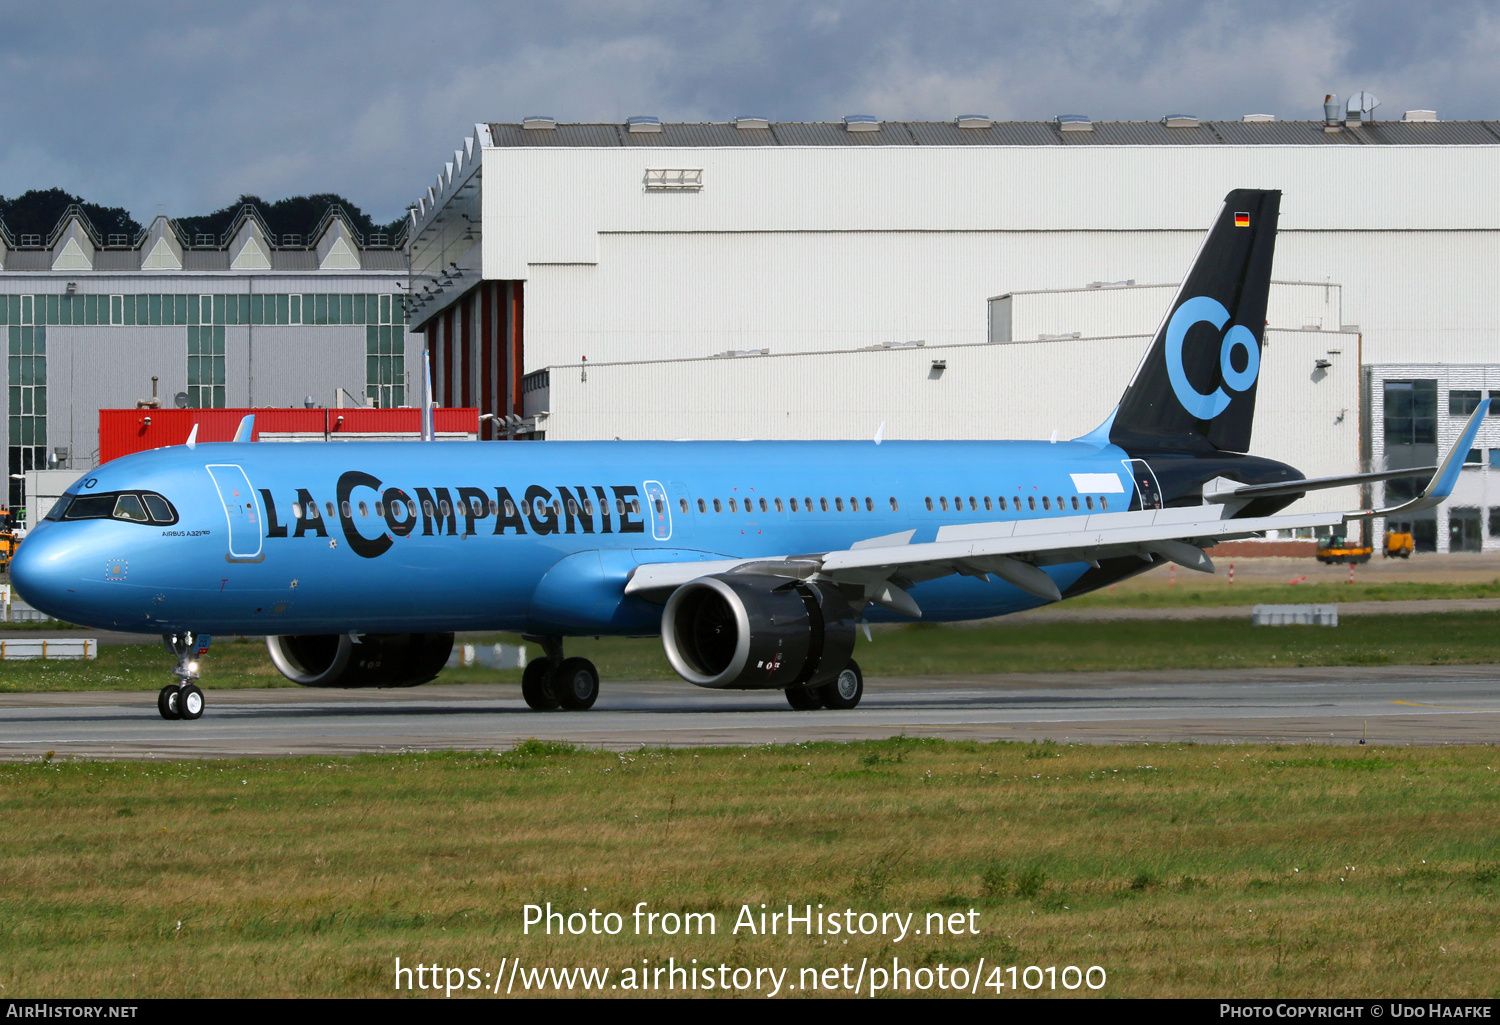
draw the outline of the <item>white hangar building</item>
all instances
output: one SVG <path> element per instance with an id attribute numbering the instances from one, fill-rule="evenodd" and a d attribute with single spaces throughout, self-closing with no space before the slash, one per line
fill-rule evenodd
<path id="1" fill-rule="evenodd" d="M 1227 190 L 1239 187 L 1282 189 L 1280 230 L 1253 449 L 1318 475 L 1430 462 L 1478 393 L 1500 392 L 1500 121 L 1446 122 L 1416 110 L 1401 121 L 1205 121 L 1179 116 L 1156 122 L 996 122 L 973 116 L 949 122 L 895 123 L 853 116 L 840 123 L 782 124 L 747 117 L 726 123 L 559 124 L 547 118 L 478 126 L 414 208 L 409 236 L 413 331 L 425 333 L 440 401 L 496 414 L 491 435 L 550 438 L 872 438 L 882 422 L 890 438 L 1067 438 L 1096 427 L 1120 396 Z M 1414 528 L 1424 549 L 1500 548 L 1500 415 L 1487 423 L 1453 505 Z M 1347 508 L 1357 495 L 1324 491 L 1303 501 Z"/>

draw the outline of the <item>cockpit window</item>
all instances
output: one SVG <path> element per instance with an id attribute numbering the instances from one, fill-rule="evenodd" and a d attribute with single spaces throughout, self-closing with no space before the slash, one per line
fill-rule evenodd
<path id="1" fill-rule="evenodd" d="M 113 513 L 114 518 L 137 522 L 149 522 L 149 518 L 140 497 L 134 494 L 126 493 L 119 496 L 116 501 Z"/>
<path id="2" fill-rule="evenodd" d="M 158 494 L 147 492 L 116 492 L 81 496 L 64 496 L 47 518 L 73 520 L 112 518 L 129 522 L 170 525 L 177 522 L 178 517 L 170 502 Z"/>

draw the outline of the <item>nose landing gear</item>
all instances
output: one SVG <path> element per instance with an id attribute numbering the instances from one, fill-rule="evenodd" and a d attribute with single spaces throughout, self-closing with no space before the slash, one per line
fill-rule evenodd
<path id="1" fill-rule="evenodd" d="M 163 646 L 179 660 L 172 672 L 177 681 L 162 688 L 158 695 L 157 707 L 162 718 L 169 720 L 197 720 L 203 713 L 205 702 L 203 691 L 194 682 L 199 678 L 200 660 L 209 648 L 211 636 L 186 632 L 177 634 L 163 634 Z"/>

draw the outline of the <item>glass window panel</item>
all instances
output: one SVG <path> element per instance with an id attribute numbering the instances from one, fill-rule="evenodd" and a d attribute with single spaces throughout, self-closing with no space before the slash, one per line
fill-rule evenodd
<path id="1" fill-rule="evenodd" d="M 391 294 L 381 294 L 379 298 L 379 315 L 381 324 L 390 324 L 392 320 L 391 313 Z"/>
<path id="2" fill-rule="evenodd" d="M 19 414 L 21 410 L 23 389 L 17 384 L 9 387 L 9 413 L 14 414 Z"/>
<path id="3" fill-rule="evenodd" d="M 314 325 L 326 325 L 328 322 L 328 295 L 319 293 L 314 296 Z"/>
<path id="4" fill-rule="evenodd" d="M 72 325 L 72 304 L 73 296 L 66 295 L 60 296 L 59 318 L 58 323 L 65 325 Z"/>
<path id="5" fill-rule="evenodd" d="M 375 355 L 379 353 L 379 341 L 378 328 L 372 325 L 367 327 L 366 335 L 367 351 L 367 355 Z"/>
<path id="6" fill-rule="evenodd" d="M 352 305 L 352 323 L 361 324 L 367 323 L 365 314 L 366 306 L 366 296 L 363 294 L 356 294 L 351 297 Z"/>
<path id="7" fill-rule="evenodd" d="M 214 340 L 216 348 L 215 350 L 217 354 L 222 355 L 225 353 L 225 347 L 226 331 L 221 327 L 215 328 Z"/>
<path id="8" fill-rule="evenodd" d="M 263 295 L 254 295 L 250 297 L 250 323 L 256 325 L 265 324 L 264 316 L 265 298 Z"/>
<path id="9" fill-rule="evenodd" d="M 21 415 L 32 415 L 34 412 L 34 388 L 22 388 L 22 399 L 20 411 Z"/>
<path id="10" fill-rule="evenodd" d="M 367 356 L 367 387 L 381 384 L 380 357 L 372 355 Z"/>
<path id="11" fill-rule="evenodd" d="M 134 296 L 121 296 L 120 299 L 122 306 L 122 319 L 121 323 L 125 326 L 133 326 L 137 323 L 136 318 L 137 307 Z"/>
<path id="12" fill-rule="evenodd" d="M 149 522 L 149 517 L 139 497 L 133 494 L 123 494 L 117 497 L 112 514 L 114 518 L 136 522 Z"/>
<path id="13" fill-rule="evenodd" d="M 21 298 L 21 324 L 30 324 L 33 320 L 34 303 L 33 296 L 24 294 Z"/>
<path id="14" fill-rule="evenodd" d="M 354 301 L 355 297 L 351 294 L 340 295 L 340 322 L 344 324 L 349 324 L 356 323 L 354 316 Z"/>
<path id="15" fill-rule="evenodd" d="M 287 324 L 289 311 L 288 302 L 289 296 L 286 294 L 278 294 L 274 297 L 275 301 L 275 312 L 274 323 L 279 324 Z"/>
<path id="16" fill-rule="evenodd" d="M 20 418 L 21 424 L 21 443 L 24 445 L 31 445 L 36 443 L 35 438 L 35 417 L 24 416 Z"/>
<path id="17" fill-rule="evenodd" d="M 290 307 L 289 323 L 294 325 L 303 323 L 302 312 L 302 308 L 304 296 L 300 294 L 293 294 L 289 295 Z"/>
<path id="18" fill-rule="evenodd" d="M 47 412 L 47 389 L 43 386 L 39 386 L 32 389 L 34 396 L 34 411 L 37 416 L 46 416 Z"/>
<path id="19" fill-rule="evenodd" d="M 174 517 L 172 509 L 169 503 L 159 495 L 149 494 L 143 496 L 144 502 L 153 519 L 158 522 L 165 523 L 170 523 Z"/>
<path id="20" fill-rule="evenodd" d="M 211 295 L 211 323 L 215 325 L 221 325 L 225 323 L 226 310 L 225 309 L 225 295 L 221 294 Z"/>
<path id="21" fill-rule="evenodd" d="M 56 324 L 60 322 L 59 310 L 60 302 L 60 296 L 54 294 L 46 296 L 45 311 L 45 318 L 43 323 L 48 324 Z"/>
<path id="22" fill-rule="evenodd" d="M 0 296 L 0 325 L 11 324 L 10 309 L 11 300 L 16 297 L 11 296 Z"/>

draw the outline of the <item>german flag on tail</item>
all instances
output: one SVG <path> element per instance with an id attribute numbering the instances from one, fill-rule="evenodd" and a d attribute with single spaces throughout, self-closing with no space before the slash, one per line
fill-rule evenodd
<path id="1" fill-rule="evenodd" d="M 1250 214 L 1247 212 L 1236 212 L 1234 216 L 1234 222 L 1236 227 L 1241 228 L 1245 228 L 1250 226 Z"/>

